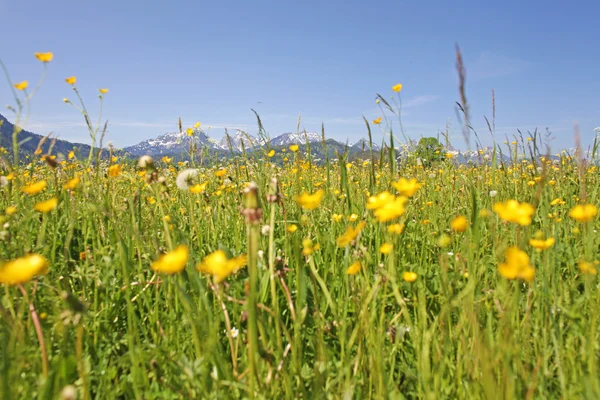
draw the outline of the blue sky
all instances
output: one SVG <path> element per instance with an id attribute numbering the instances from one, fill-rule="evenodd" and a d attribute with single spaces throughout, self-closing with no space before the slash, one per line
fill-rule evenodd
<path id="1" fill-rule="evenodd" d="M 496 91 L 496 121 L 497 141 L 528 130 L 549 128 L 554 135 L 553 148 L 573 147 L 573 125 L 577 121 L 585 144 L 590 143 L 600 122 L 600 31 L 598 24 L 600 1 L 553 1 L 322 1 L 120 1 L 86 2 L 78 1 L 0 0 L 0 56 L 11 72 L 13 81 L 28 80 L 33 84 L 43 71 L 33 52 L 53 51 L 56 57 L 48 66 L 48 78 L 32 102 L 32 111 L 27 127 L 41 135 L 52 131 L 65 140 L 89 142 L 81 114 L 61 101 L 75 96 L 63 79 L 73 74 L 93 118 L 98 114 L 97 89 L 108 87 L 103 114 L 110 124 L 108 139 L 120 148 L 175 129 L 179 115 L 187 127 L 200 120 L 203 128 L 211 127 L 209 135 L 218 139 L 223 135 L 223 127 L 243 129 L 254 135 L 258 128 L 251 108 L 257 111 L 271 136 L 295 130 L 299 114 L 302 118 L 301 128 L 316 132 L 324 122 L 327 136 L 352 142 L 367 135 L 361 115 L 371 119 L 381 115 L 375 104 L 375 93 L 392 96 L 391 86 L 402 82 L 403 124 L 409 137 L 434 136 L 449 123 L 454 146 L 465 148 L 454 102 L 459 99 L 455 66 L 455 43 L 460 44 L 467 70 L 467 90 L 473 124 L 485 142 L 489 141 L 484 115 L 491 119 L 491 89 Z M 14 104 L 7 82 L 0 82 L 0 104 Z M 7 111 L 0 112 L 12 119 Z"/>

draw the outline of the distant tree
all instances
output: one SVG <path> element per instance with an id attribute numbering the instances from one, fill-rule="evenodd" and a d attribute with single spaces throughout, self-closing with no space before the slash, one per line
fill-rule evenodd
<path id="1" fill-rule="evenodd" d="M 424 137 L 419 140 L 415 152 L 416 157 L 421 159 L 421 162 L 425 165 L 429 165 L 432 163 L 445 160 L 445 151 L 444 146 L 440 143 L 438 139 L 434 137 Z"/>

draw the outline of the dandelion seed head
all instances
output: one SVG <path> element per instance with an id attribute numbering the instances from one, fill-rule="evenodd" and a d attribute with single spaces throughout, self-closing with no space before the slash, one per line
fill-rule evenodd
<path id="1" fill-rule="evenodd" d="M 176 181 L 176 185 L 179 189 L 184 190 L 189 190 L 189 187 L 193 184 L 194 180 L 198 177 L 198 170 L 189 168 L 191 169 L 186 169 L 180 172 L 177 176 Z"/>

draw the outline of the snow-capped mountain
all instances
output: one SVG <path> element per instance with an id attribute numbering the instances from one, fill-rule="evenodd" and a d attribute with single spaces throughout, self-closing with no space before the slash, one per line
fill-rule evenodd
<path id="1" fill-rule="evenodd" d="M 318 133 L 314 132 L 301 132 L 297 133 L 284 133 L 270 140 L 270 146 L 288 146 L 294 144 L 304 144 L 308 141 L 309 143 L 320 142 L 322 141 L 322 135 Z"/>
<path id="2" fill-rule="evenodd" d="M 225 150 L 229 150 L 229 141 L 231 141 L 231 146 L 233 150 L 241 152 L 243 148 L 249 150 L 262 143 L 255 137 L 243 131 L 238 129 L 234 135 L 229 135 L 229 140 L 226 134 L 220 141 L 216 143 L 216 147 Z"/>
<path id="3" fill-rule="evenodd" d="M 351 150 L 356 151 L 369 151 L 369 144 L 368 140 L 364 139 L 361 139 L 355 143 L 351 146 Z M 373 142 L 372 147 L 373 147 L 373 151 L 378 151 L 380 150 L 380 146 Z"/>
<path id="4" fill-rule="evenodd" d="M 193 136 L 188 136 L 187 132 L 178 132 L 166 133 L 155 138 L 146 140 L 132 146 L 125 147 L 123 150 L 134 156 L 151 155 L 151 156 L 160 155 L 169 155 L 189 151 L 193 140 L 197 147 L 207 146 L 210 148 L 216 147 L 204 132 L 197 130 Z"/>

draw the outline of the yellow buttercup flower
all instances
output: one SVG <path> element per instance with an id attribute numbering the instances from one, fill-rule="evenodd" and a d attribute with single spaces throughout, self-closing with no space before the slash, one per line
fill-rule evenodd
<path id="1" fill-rule="evenodd" d="M 194 129 L 192 128 L 187 128 L 187 131 L 186 129 L 187 136 L 193 136 L 194 132 Z"/>
<path id="2" fill-rule="evenodd" d="M 227 173 L 227 169 L 221 169 L 215 172 L 215 176 L 220 177 L 222 177 L 226 175 Z"/>
<path id="3" fill-rule="evenodd" d="M 109 92 L 110 91 L 106 88 L 103 88 L 99 89 L 99 91 L 101 94 L 105 94 Z"/>
<path id="4" fill-rule="evenodd" d="M 523 251 L 516 247 L 509 247 L 505 253 L 505 262 L 500 264 L 498 268 L 499 274 L 508 280 L 519 279 L 530 282 L 535 278 L 535 269 L 530 263 L 529 255 Z"/>
<path id="5" fill-rule="evenodd" d="M 287 230 L 289 233 L 293 233 L 297 231 L 298 227 L 298 226 L 294 224 L 290 224 L 289 226 L 288 224 Z"/>
<path id="6" fill-rule="evenodd" d="M 400 234 L 404 231 L 405 227 L 405 225 L 396 223 L 397 224 L 393 224 L 389 225 L 387 229 L 388 233 L 399 235 Z"/>
<path id="7" fill-rule="evenodd" d="M 44 190 L 47 186 L 47 182 L 44 180 L 42 180 L 28 186 L 23 187 L 21 190 L 24 193 L 30 195 L 34 195 L 39 193 Z"/>
<path id="8" fill-rule="evenodd" d="M 597 275 L 598 272 L 596 267 L 591 263 L 583 260 L 578 261 L 578 266 L 581 273 L 589 275 Z"/>
<path id="9" fill-rule="evenodd" d="M 112 165 L 109 167 L 107 172 L 109 177 L 116 177 L 120 176 L 122 172 L 122 168 L 120 164 L 114 164 L 116 165 Z"/>
<path id="10" fill-rule="evenodd" d="M 533 238 L 529 240 L 529 244 L 536 249 L 540 250 L 544 250 L 549 248 L 554 245 L 555 241 L 555 239 L 553 238 L 549 238 L 545 240 Z"/>
<path id="11" fill-rule="evenodd" d="M 384 244 L 380 246 L 379 251 L 383 254 L 389 254 L 393 249 L 393 245 L 390 243 L 384 243 Z"/>
<path id="12" fill-rule="evenodd" d="M 44 63 L 48 63 L 48 62 L 52 61 L 53 57 L 53 53 L 52 52 L 48 52 L 40 53 L 42 52 L 38 52 L 34 53 L 35 57 L 40 61 Z"/>
<path id="13" fill-rule="evenodd" d="M 332 220 L 335 222 L 339 222 L 343 219 L 343 215 L 334 213 L 332 216 Z"/>
<path id="14" fill-rule="evenodd" d="M 290 151 L 295 152 L 297 152 L 299 150 L 299 146 L 296 144 L 289 146 Z"/>
<path id="15" fill-rule="evenodd" d="M 5 210 L 5 214 L 8 215 L 13 215 L 17 212 L 17 208 L 14 206 L 8 206 Z"/>
<path id="16" fill-rule="evenodd" d="M 318 243 L 313 245 L 313 241 L 309 238 L 305 238 L 302 242 L 303 249 L 302 253 L 305 257 L 320 249 L 320 245 Z"/>
<path id="17" fill-rule="evenodd" d="M 43 256 L 36 254 L 31 254 L 6 263 L 0 267 L 0 283 L 11 285 L 23 284 L 28 282 L 36 276 L 46 274 L 48 270 L 48 261 Z"/>
<path id="18" fill-rule="evenodd" d="M 58 204 L 58 199 L 56 198 L 52 198 L 45 201 L 37 203 L 34 207 L 35 210 L 40 212 L 43 213 L 47 213 L 55 209 Z"/>
<path id="19" fill-rule="evenodd" d="M 74 178 L 66 182 L 63 186 L 63 188 L 69 190 L 73 190 L 78 186 L 80 182 L 80 178 L 78 177 L 74 177 Z"/>
<path id="20" fill-rule="evenodd" d="M 312 210 L 316 209 L 319 205 L 325 193 L 323 189 L 319 189 L 319 190 L 312 194 L 305 193 L 305 192 L 300 195 L 295 197 L 295 201 L 304 209 L 308 210 Z"/>
<path id="21" fill-rule="evenodd" d="M 339 237 L 337 238 L 336 242 L 339 247 L 344 247 L 350 244 L 354 240 L 356 239 L 358 235 L 361 231 L 366 225 L 366 221 L 361 221 L 355 228 L 350 226 L 347 227 L 347 231 Z"/>
<path id="22" fill-rule="evenodd" d="M 70 160 L 74 158 L 75 158 L 75 154 L 74 151 L 69 151 L 68 155 L 68 159 Z"/>
<path id="23" fill-rule="evenodd" d="M 382 119 L 382 117 L 379 117 L 373 120 L 372 121 L 373 124 L 378 125 L 381 123 Z"/>
<path id="24" fill-rule="evenodd" d="M 462 232 L 466 231 L 469 225 L 467 218 L 461 215 L 459 215 L 452 220 L 450 225 L 452 230 L 456 232 Z"/>
<path id="25" fill-rule="evenodd" d="M 375 210 L 374 214 L 379 222 L 387 222 L 395 219 L 401 216 L 406 212 L 405 205 L 409 198 L 402 196 L 396 198 L 392 201 L 387 202 L 381 207 Z"/>
<path id="26" fill-rule="evenodd" d="M 202 262 L 197 267 L 198 271 L 212 275 L 216 283 L 218 283 L 224 280 L 230 275 L 246 265 L 247 261 L 247 257 L 243 255 L 231 259 L 227 259 L 225 252 L 221 250 L 217 250 L 204 258 Z"/>
<path id="27" fill-rule="evenodd" d="M 28 81 L 25 80 L 14 84 L 13 86 L 18 90 L 21 91 L 25 90 L 28 86 Z"/>
<path id="28" fill-rule="evenodd" d="M 167 253 L 160 256 L 157 260 L 152 263 L 151 268 L 154 271 L 170 275 L 181 272 L 184 269 L 189 257 L 189 250 L 188 246 L 184 245 L 179 245 L 173 250 Z"/>
<path id="29" fill-rule="evenodd" d="M 404 178 L 400 178 L 399 182 L 392 182 L 392 186 L 397 190 L 404 196 L 408 197 L 412 197 L 421 186 L 422 188 L 422 184 L 418 182 L 414 177 L 409 180 Z"/>
<path id="30" fill-rule="evenodd" d="M 275 150 L 273 149 L 271 149 L 267 154 L 268 157 L 270 158 L 274 156 L 275 154 Z"/>
<path id="31" fill-rule="evenodd" d="M 199 129 L 201 125 L 201 124 L 200 122 L 196 122 L 193 127 L 195 128 L 193 129 Z"/>
<path id="32" fill-rule="evenodd" d="M 570 211 L 568 215 L 572 218 L 579 222 L 588 222 L 594 219 L 597 215 L 598 211 L 596 206 L 592 204 L 587 204 L 583 205 L 577 205 Z"/>
<path id="33" fill-rule="evenodd" d="M 378 209 L 382 207 L 386 204 L 395 200 L 396 196 L 386 191 L 384 191 L 376 196 L 372 196 L 368 198 L 366 206 L 367 209 Z"/>
<path id="34" fill-rule="evenodd" d="M 358 273 L 361 269 L 362 266 L 360 261 L 356 261 L 347 268 L 346 273 L 349 275 L 354 275 Z"/>
<path id="35" fill-rule="evenodd" d="M 494 204 L 493 209 L 500 217 L 502 219 L 509 222 L 515 222 L 522 226 L 527 226 L 531 224 L 533 214 L 535 210 L 534 210 L 533 206 L 528 203 L 520 203 L 515 200 L 507 200 L 506 202 Z"/>
<path id="36" fill-rule="evenodd" d="M 403 86 L 403 85 L 399 83 L 399 84 L 394 85 L 392 88 L 393 91 L 397 93 L 401 91 Z"/>
<path id="37" fill-rule="evenodd" d="M 416 281 L 418 277 L 418 275 L 414 272 L 410 272 L 408 271 L 403 273 L 403 280 L 409 283 L 412 283 Z"/>
<path id="38" fill-rule="evenodd" d="M 72 86 L 75 85 L 76 81 L 76 77 L 74 76 L 72 76 L 67 78 L 66 77 L 65 82 Z"/>
<path id="39" fill-rule="evenodd" d="M 196 194 L 203 193 L 205 190 L 208 184 L 208 182 L 204 182 L 206 183 L 198 184 L 194 185 L 189 187 L 189 191 L 192 193 Z"/>

